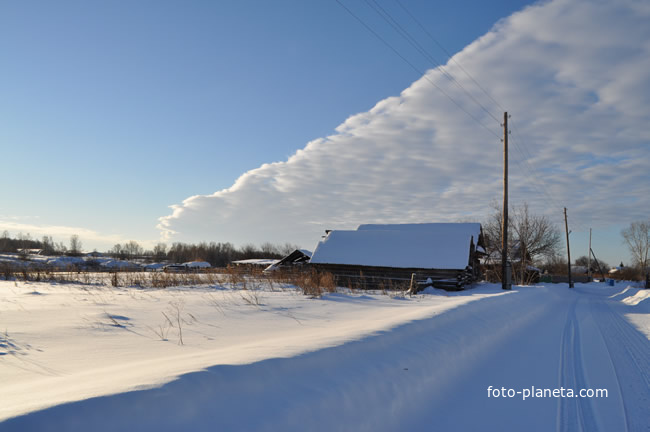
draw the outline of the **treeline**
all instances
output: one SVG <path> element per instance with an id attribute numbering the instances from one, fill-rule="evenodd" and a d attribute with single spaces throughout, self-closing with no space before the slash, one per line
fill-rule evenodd
<path id="1" fill-rule="evenodd" d="M 70 253 L 70 249 L 61 242 L 58 243 L 54 242 L 51 236 L 43 236 L 41 240 L 34 239 L 28 234 L 19 233 L 15 238 L 10 238 L 8 231 L 5 230 L 0 237 L 0 252 L 9 253 L 26 253 L 30 249 L 40 249 L 44 255 L 58 255 Z M 72 236 L 75 237 L 73 254 L 77 254 L 81 251 L 78 250 L 81 244 L 78 240 L 78 236 Z"/>
<path id="2" fill-rule="evenodd" d="M 135 259 L 144 260 L 150 262 L 161 262 L 180 263 L 192 261 L 205 261 L 216 267 L 225 267 L 233 261 L 246 259 L 265 258 L 279 259 L 299 248 L 298 246 L 288 243 L 277 245 L 267 242 L 260 245 L 247 244 L 236 248 L 232 243 L 210 242 L 203 242 L 196 244 L 192 244 L 176 242 L 169 246 L 165 243 L 157 243 L 152 250 L 146 250 L 137 241 L 130 241 L 122 244 L 115 244 L 105 255 L 123 260 Z M 31 238 L 29 234 L 19 233 L 15 238 L 11 238 L 5 230 L 0 237 L 0 253 L 17 253 L 28 255 L 31 250 L 41 250 L 41 255 L 81 255 L 82 245 L 78 235 L 71 235 L 69 247 L 61 242 L 54 242 L 51 236 L 43 236 L 40 240 Z"/>
<path id="3" fill-rule="evenodd" d="M 196 244 L 192 244 L 176 242 L 169 246 L 165 243 L 159 243 L 151 250 L 144 250 L 135 240 L 124 244 L 115 244 L 108 254 L 117 258 L 124 259 L 144 258 L 151 261 L 162 262 L 180 263 L 192 261 L 205 261 L 216 267 L 225 267 L 233 261 L 246 259 L 267 258 L 279 259 L 294 251 L 298 246 L 288 243 L 280 246 L 269 243 L 264 243 L 259 246 L 248 244 L 238 248 L 228 242 L 224 243 L 218 242 L 203 242 Z"/>

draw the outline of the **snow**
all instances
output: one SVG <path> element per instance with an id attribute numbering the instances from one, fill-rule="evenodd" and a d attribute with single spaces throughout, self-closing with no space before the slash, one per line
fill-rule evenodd
<path id="1" fill-rule="evenodd" d="M 163 263 L 151 263 L 143 266 L 143 269 L 149 270 L 156 271 L 162 270 L 167 264 Z"/>
<path id="2" fill-rule="evenodd" d="M 61 270 L 68 270 L 73 267 L 77 267 L 82 268 L 98 264 L 106 266 L 139 268 L 138 264 L 132 263 L 124 264 L 128 261 L 116 261 L 122 264 L 109 264 L 114 261 L 112 258 L 99 256 L 85 256 L 81 257 L 65 256 L 29 255 L 24 258 L 17 254 L 6 253 L 0 255 L 0 263 L 4 263 L 16 267 L 29 267 L 33 268 L 46 267 Z"/>
<path id="3" fill-rule="evenodd" d="M 320 241 L 315 250 L 310 262 L 325 264 L 337 264 L 409 268 L 463 269 L 468 265 L 470 241 L 477 243 L 481 230 L 480 223 L 422 223 L 418 224 L 362 224 L 354 231 L 337 230 L 329 232 L 326 238 Z"/>
<path id="4" fill-rule="evenodd" d="M 61 256 L 54 258 L 48 259 L 46 262 L 47 265 L 52 267 L 65 268 L 76 265 L 85 265 L 85 260 L 81 257 L 77 257 Z"/>
<path id="5" fill-rule="evenodd" d="M 273 357 L 286 357 L 355 339 L 409 320 L 418 319 L 481 297 L 455 297 L 442 302 L 437 298 L 423 298 L 417 301 L 406 302 L 385 296 L 353 296 L 334 294 L 315 301 L 299 295 L 293 290 L 274 292 L 247 290 L 228 290 L 211 287 L 184 288 L 160 290 L 122 289 L 104 286 L 57 285 L 44 283 L 0 282 L 2 312 L 0 324 L 16 347 L 3 354 L 11 354 L 0 370 L 5 395 L 11 394 L 11 399 L 0 402 L 0 419 L 65 402 L 161 384 L 178 375 L 216 364 L 243 364 Z M 180 346 L 178 331 L 167 324 L 165 314 L 174 320 L 179 308 L 184 324 L 184 345 Z"/>
<path id="6" fill-rule="evenodd" d="M 189 268 L 210 268 L 211 266 L 208 262 L 200 261 L 192 261 L 190 262 L 186 262 L 181 265 L 188 267 Z"/>
<path id="7" fill-rule="evenodd" d="M 621 301 L 624 303 L 631 306 L 637 306 L 642 302 L 647 301 L 649 307 L 650 305 L 650 290 L 636 290 L 637 292 L 633 295 L 625 298 Z"/>
<path id="8" fill-rule="evenodd" d="M 248 291 L 213 285 L 157 290 L 90 285 L 0 281 L 0 342 L 0 431 L 50 430 L 83 431 L 148 430 L 262 430 L 305 431 L 356 430 L 365 431 L 424 430 L 462 431 L 467 430 L 647 430 L 650 395 L 650 332 L 650 308 L 649 291 L 619 284 L 611 288 L 602 283 L 578 284 L 571 290 L 564 284 L 545 284 L 502 291 L 498 285 L 486 284 L 454 294 L 430 288 L 422 295 L 411 297 L 373 293 L 334 293 L 315 299 L 305 297 L 289 286 L 250 281 Z M 608 398 L 488 398 L 488 386 L 511 388 L 607 388 Z M 177 327 L 169 327 L 165 316 L 181 320 L 183 346 Z"/>
<path id="9" fill-rule="evenodd" d="M 630 286 L 628 286 L 620 292 L 610 297 L 613 298 L 618 298 L 620 302 L 626 305 L 625 312 L 626 312 L 625 316 L 641 333 L 645 334 L 648 339 L 650 339 L 650 319 L 647 318 L 650 314 L 650 289 L 640 289 Z"/>
<path id="10" fill-rule="evenodd" d="M 21 260 L 17 254 L 0 254 L 0 264 L 4 264 L 16 267 L 21 267 L 30 264 L 32 264 L 24 260 Z M 38 261 L 39 265 L 46 261 Z"/>
<path id="11" fill-rule="evenodd" d="M 253 265 L 266 266 L 275 264 L 280 260 L 276 259 L 246 259 L 242 260 L 233 261 L 232 264 L 247 265 Z"/>
<path id="12" fill-rule="evenodd" d="M 116 269 L 137 269 L 141 267 L 138 264 L 130 261 L 120 260 L 107 260 L 100 263 L 100 266 L 107 268 Z"/>
<path id="13" fill-rule="evenodd" d="M 357 265 L 408 268 L 463 269 L 468 266 L 471 237 L 459 236 L 455 230 L 441 232 L 410 230 L 368 230 L 348 231 L 338 230 L 329 232 L 326 238 L 320 241 L 315 250 L 311 259 L 311 263 Z"/>

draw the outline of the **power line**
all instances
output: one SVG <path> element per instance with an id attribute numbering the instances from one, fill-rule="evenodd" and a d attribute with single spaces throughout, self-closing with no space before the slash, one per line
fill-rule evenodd
<path id="1" fill-rule="evenodd" d="M 548 201 L 552 202 L 559 209 L 563 208 L 552 196 L 541 176 L 538 177 L 542 179 L 541 188 L 538 182 L 528 174 L 531 171 L 538 172 L 528 161 L 531 157 L 523 141 L 521 146 L 513 139 L 513 143 L 522 156 L 522 160 L 527 164 L 529 170 L 522 170 L 525 176 L 536 191 Z M 449 56 L 450 61 L 454 62 L 476 85 L 484 94 L 498 106 L 503 109 L 503 108 L 480 84 L 460 63 L 456 61 L 450 53 L 437 40 L 404 5 L 400 0 L 395 0 L 398 4 L 411 18 L 429 37 L 439 48 Z M 394 23 L 393 27 L 405 37 L 422 54 L 432 62 L 437 63 L 437 61 L 429 55 L 413 37 L 382 7 L 375 0 L 365 0 L 372 8 L 371 1 Z M 470 97 L 494 119 L 498 121 L 495 117 L 462 86 L 457 80 L 447 73 L 443 66 L 439 65 L 440 69 L 451 79 L 464 90 L 466 94 Z M 377 9 L 373 7 L 378 14 Z"/>
<path id="2" fill-rule="evenodd" d="M 526 177 L 544 200 L 548 202 L 557 210 L 558 214 L 563 210 L 564 206 L 559 203 L 553 196 L 544 178 L 533 164 L 530 163 L 531 155 L 523 139 L 521 139 L 521 147 L 518 143 L 520 140 L 518 130 L 513 121 L 513 130 L 515 133 L 513 143 L 522 156 L 522 161 L 526 164 L 526 168 L 522 166 L 522 171 Z M 578 220 L 574 220 L 572 223 L 575 229 L 582 231 L 588 230 L 588 227 Z"/>
<path id="3" fill-rule="evenodd" d="M 564 207 L 558 203 L 550 192 L 549 188 L 544 180 L 544 177 L 539 172 L 535 166 L 530 163 L 531 156 L 522 138 L 520 147 L 518 143 L 520 136 L 513 120 L 513 130 L 516 134 L 512 137 L 517 139 L 514 142 L 515 146 L 521 154 L 524 162 L 526 163 L 528 170 L 523 171 L 527 177 L 536 180 L 533 180 L 535 184 L 540 184 L 542 189 L 541 194 L 545 196 L 547 200 L 554 204 L 558 209 L 562 209 Z M 530 177 L 533 172 L 535 177 Z"/>
<path id="4" fill-rule="evenodd" d="M 440 70 L 442 74 L 464 91 L 466 95 L 493 119 L 501 125 L 499 120 L 479 101 L 431 55 L 427 51 L 392 15 L 375 0 L 363 0 L 372 9 L 419 53 Z M 474 115 L 466 109 L 442 88 L 435 83 L 421 70 L 417 67 L 361 18 L 339 0 L 335 1 L 364 27 L 406 63 L 412 69 L 424 78 L 462 111 L 494 136 L 500 139 L 502 137 L 493 131 Z M 516 162 L 521 166 L 524 176 L 543 199 L 559 210 L 565 208 L 555 200 L 543 178 L 538 171 L 529 161 L 532 157 L 522 138 L 521 147 L 516 139 L 513 143 L 521 155 L 526 168 L 517 159 Z M 457 61 L 453 57 L 405 6 L 400 0 L 394 0 L 424 32 L 475 85 L 493 102 L 500 108 L 503 109 L 502 105 L 486 91 L 484 87 Z M 584 225 L 576 221 L 572 224 L 583 230 L 585 229 Z M 513 122 L 513 129 L 518 137 L 518 131 Z M 531 173 L 535 173 L 535 177 L 531 177 Z"/>
<path id="5" fill-rule="evenodd" d="M 439 86 L 432 81 L 425 73 L 418 68 L 404 56 L 386 40 L 374 30 L 357 15 L 339 0 L 334 0 L 379 40 L 391 50 L 399 57 L 417 73 L 425 78 L 428 82 L 449 99 L 449 100 L 477 123 L 497 138 L 501 138 L 497 133 L 493 131 L 476 117 L 461 105 Z"/>
<path id="6" fill-rule="evenodd" d="M 442 73 L 451 81 L 459 87 L 469 97 L 498 124 L 500 124 L 500 120 L 496 117 L 473 95 L 454 77 L 452 76 L 440 62 L 431 55 L 428 52 L 401 24 L 394 19 L 392 15 L 375 0 L 365 0 L 366 4 L 374 10 L 379 15 L 401 36 L 426 59 L 434 66 L 439 68 Z"/>
<path id="7" fill-rule="evenodd" d="M 521 153 L 523 162 L 527 165 L 528 170 L 524 169 L 522 171 L 531 184 L 543 198 L 551 203 L 560 211 L 564 207 L 558 203 L 550 192 L 546 183 L 538 171 L 528 160 L 532 158 L 525 143 L 522 138 L 520 147 L 517 140 L 513 140 L 514 147 Z M 482 85 L 457 61 L 453 57 L 445 48 L 422 24 L 405 6 L 400 0 L 394 0 L 402 9 L 420 28 L 444 53 L 448 55 L 449 59 L 463 71 L 485 95 L 504 111 L 506 111 L 499 102 L 487 92 Z M 530 175 L 531 172 L 534 172 L 539 181 Z M 516 127 L 512 121 L 515 133 L 519 135 Z M 579 225 L 584 227 L 579 221 L 574 225 Z"/>
<path id="8" fill-rule="evenodd" d="M 563 208 L 553 197 L 543 180 L 536 168 L 529 162 L 519 144 L 517 139 L 513 139 L 512 142 L 521 155 L 522 156 L 521 160 L 527 166 L 522 166 L 522 172 L 541 196 L 559 209 Z M 519 164 L 519 159 L 515 161 Z M 534 176 L 530 174 L 534 172 Z"/>
<path id="9" fill-rule="evenodd" d="M 456 61 L 453 57 L 444 47 L 421 23 L 403 4 L 400 0 L 395 0 L 397 3 L 411 18 L 429 37 L 449 58 L 455 64 L 466 74 L 483 93 L 499 107 L 503 111 L 507 111 L 482 87 L 478 82 L 469 72 L 464 69 L 460 63 Z"/>

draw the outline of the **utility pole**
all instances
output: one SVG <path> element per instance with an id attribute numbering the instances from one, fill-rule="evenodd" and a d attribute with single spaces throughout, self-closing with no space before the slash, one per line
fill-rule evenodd
<path id="1" fill-rule="evenodd" d="M 603 279 L 605 279 L 605 274 L 600 265 L 600 263 L 595 255 L 595 254 L 591 248 L 590 251 L 591 255 L 593 255 L 594 260 L 596 263 L 598 267 Z"/>
<path id="2" fill-rule="evenodd" d="M 568 270 L 569 288 L 574 288 L 574 285 L 572 281 L 571 270 L 570 248 L 569 241 L 569 234 L 567 216 L 567 210 L 565 206 L 564 210 L 565 226 L 566 234 L 567 246 L 568 266 Z"/>
<path id="3" fill-rule="evenodd" d="M 503 206 L 502 215 L 503 219 L 502 224 L 502 290 L 510 290 L 511 288 L 510 274 L 508 266 L 508 116 L 507 112 L 504 112 L 503 134 L 504 136 L 503 141 L 504 145 L 503 150 L 503 158 L 504 162 L 503 171 Z"/>
<path id="4" fill-rule="evenodd" d="M 589 252 L 587 255 L 587 273 L 589 276 L 589 282 L 591 282 L 591 228 L 589 228 Z"/>

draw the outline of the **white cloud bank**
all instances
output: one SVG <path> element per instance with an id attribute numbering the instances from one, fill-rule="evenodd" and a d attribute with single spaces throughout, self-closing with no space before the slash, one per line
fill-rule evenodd
<path id="1" fill-rule="evenodd" d="M 528 201 L 534 211 L 560 217 L 561 205 L 570 208 L 572 218 L 584 227 L 622 223 L 649 216 L 650 210 L 650 114 L 650 4 L 645 0 L 557 0 L 532 6 L 498 23 L 493 30 L 453 57 L 512 115 L 515 132 L 511 137 L 511 203 Z M 285 162 L 267 164 L 243 174 L 232 187 L 210 195 L 194 196 L 173 207 L 173 214 L 160 218 L 159 228 L 168 240 L 192 241 L 210 240 L 259 243 L 292 241 L 313 248 L 325 228 L 352 228 L 361 223 L 483 220 L 490 211 L 490 203 L 501 198 L 502 146 L 498 138 L 477 124 L 431 84 L 437 84 L 499 136 L 500 126 L 437 69 L 430 71 L 398 96 L 382 100 L 370 111 L 349 117 L 332 136 L 312 141 Z M 503 111 L 475 87 L 453 61 L 444 68 L 500 119 Z M 529 157 L 524 163 L 522 152 Z"/>

